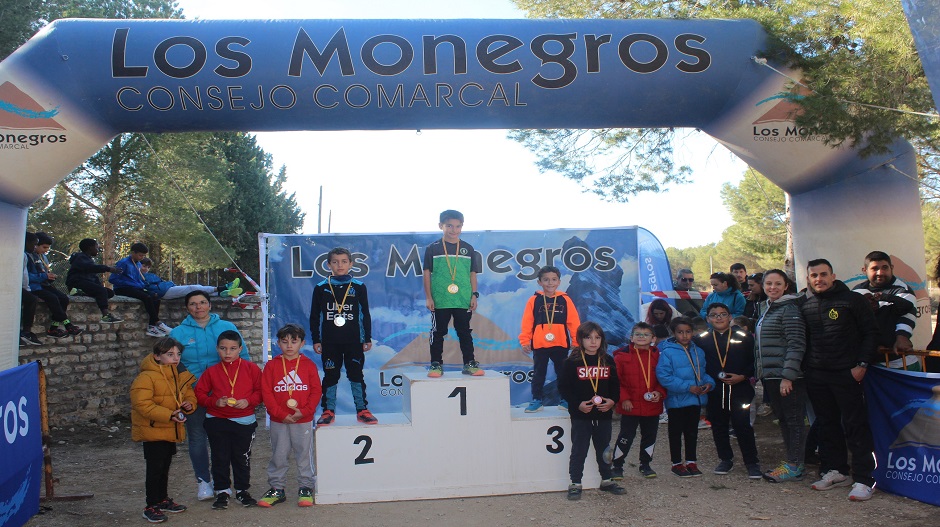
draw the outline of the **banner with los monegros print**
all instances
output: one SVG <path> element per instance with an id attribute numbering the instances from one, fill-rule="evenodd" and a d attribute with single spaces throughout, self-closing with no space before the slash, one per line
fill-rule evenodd
<path id="1" fill-rule="evenodd" d="M 940 374 L 927 374 L 872 367 L 868 372 L 864 383 L 874 439 L 877 467 L 874 474 L 879 489 L 935 505 L 940 505 Z"/>
<path id="2" fill-rule="evenodd" d="M 39 397 L 39 363 L 31 363 L 0 372 L 0 411 L 2 415 L 2 438 L 0 442 L 0 525 L 7 527 L 17 527 L 25 524 L 30 517 L 38 513 L 41 484 L 43 480 L 43 462 Z"/>
<path id="3" fill-rule="evenodd" d="M 582 320 L 594 320 L 603 327 L 612 346 L 624 343 L 637 315 L 641 284 L 668 282 L 668 267 L 662 245 L 642 229 L 630 228 L 463 232 L 461 239 L 479 252 L 484 270 L 478 275 L 479 305 L 471 320 L 476 358 L 490 375 L 508 375 L 511 380 L 511 402 L 516 405 L 530 400 L 531 357 L 524 353 L 518 341 L 523 310 L 529 297 L 538 290 L 537 273 L 540 267 L 552 264 L 561 270 L 562 287 L 573 301 Z M 308 329 L 312 289 L 330 273 L 325 255 L 337 245 L 352 251 L 354 263 L 350 274 L 366 283 L 372 319 L 373 349 L 366 354 L 365 377 L 369 407 L 373 412 L 401 412 L 402 372 L 422 372 L 428 365 L 431 316 L 425 304 L 422 269 L 425 247 L 442 236 L 437 233 L 282 235 L 262 234 L 262 265 L 266 270 L 263 283 L 268 294 L 268 342 L 272 355 L 278 354 L 275 331 L 290 321 Z M 459 371 L 461 360 L 453 328 L 445 341 L 445 370 Z M 354 413 L 347 381 L 343 378 L 338 389 L 338 411 Z M 642 257 L 651 264 L 639 273 L 638 231 L 644 231 Z M 550 401 L 557 397 L 554 376 L 550 371 L 545 398 Z M 309 339 L 304 350 L 322 368 Z"/>

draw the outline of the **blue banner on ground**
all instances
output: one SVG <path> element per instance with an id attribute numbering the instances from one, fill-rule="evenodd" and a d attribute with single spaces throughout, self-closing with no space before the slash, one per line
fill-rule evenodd
<path id="1" fill-rule="evenodd" d="M 873 367 L 868 370 L 865 387 L 876 454 L 877 466 L 874 475 L 879 489 L 935 505 L 940 505 L 940 374 L 927 374 Z"/>
<path id="2" fill-rule="evenodd" d="M 482 257 L 483 272 L 478 275 L 479 306 L 471 321 L 476 358 L 490 375 L 503 373 L 512 379 L 511 402 L 518 405 L 531 400 L 530 383 L 532 358 L 523 352 L 518 341 L 523 310 L 529 297 L 538 290 L 537 271 L 543 265 L 554 265 L 562 270 L 561 290 L 566 291 L 578 310 L 582 321 L 591 319 L 604 327 L 611 349 L 624 344 L 636 318 L 639 294 L 637 228 L 579 230 L 462 232 L 461 239 L 473 246 Z M 401 412 L 402 372 L 426 370 L 429 359 L 430 312 L 426 309 L 422 273 L 422 263 L 426 246 L 441 237 L 440 233 L 424 233 L 321 235 L 264 235 L 270 348 L 272 355 L 278 354 L 275 336 L 277 329 L 289 322 L 308 328 L 313 287 L 330 274 L 325 255 L 335 246 L 347 247 L 353 254 L 354 263 L 350 274 L 366 283 L 372 318 L 373 349 L 366 354 L 365 377 L 369 407 L 374 412 Z M 445 370 L 459 370 L 461 361 L 455 333 L 451 329 L 444 347 Z M 338 411 L 353 412 L 349 385 L 344 377 L 338 388 Z M 551 367 L 544 398 L 551 405 L 558 399 Z M 309 340 L 304 351 L 322 368 Z"/>
<path id="3" fill-rule="evenodd" d="M 38 363 L 31 363 L 0 372 L 0 411 L 2 415 L 3 437 L 0 441 L 0 525 L 7 527 L 17 527 L 23 525 L 38 512 L 43 469 L 39 399 Z"/>

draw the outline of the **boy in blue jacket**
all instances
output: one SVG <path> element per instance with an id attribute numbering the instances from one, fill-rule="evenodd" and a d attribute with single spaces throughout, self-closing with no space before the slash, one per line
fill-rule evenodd
<path id="1" fill-rule="evenodd" d="M 149 317 L 146 335 L 159 338 L 169 335 L 171 328 L 159 319 L 160 296 L 146 289 L 146 285 L 140 263 L 146 256 L 150 249 L 145 244 L 138 242 L 131 245 L 130 254 L 126 257 L 118 261 L 115 265 L 122 272 L 110 274 L 109 280 L 114 287 L 114 294 L 138 299 L 143 303 Z"/>

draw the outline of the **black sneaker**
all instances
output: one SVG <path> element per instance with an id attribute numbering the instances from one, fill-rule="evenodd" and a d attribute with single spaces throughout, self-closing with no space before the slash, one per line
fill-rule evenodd
<path id="1" fill-rule="evenodd" d="M 258 507 L 269 508 L 277 504 L 285 502 L 286 500 L 285 490 L 283 489 L 270 488 L 257 503 Z"/>
<path id="2" fill-rule="evenodd" d="M 733 468 L 733 460 L 720 460 L 720 461 L 713 471 L 717 475 L 725 475 L 729 473 Z"/>
<path id="3" fill-rule="evenodd" d="M 334 422 L 335 418 L 335 414 L 333 410 L 327 410 L 322 411 L 321 417 L 317 420 L 316 424 L 319 426 L 328 426 Z"/>
<path id="4" fill-rule="evenodd" d="M 640 465 L 639 470 L 640 474 L 645 478 L 651 479 L 657 477 L 657 473 L 648 465 Z"/>
<path id="5" fill-rule="evenodd" d="M 572 501 L 576 500 L 580 500 L 582 495 L 582 484 L 570 484 L 568 488 L 567 495 L 567 499 Z"/>
<path id="6" fill-rule="evenodd" d="M 180 513 L 186 511 L 188 507 L 174 502 L 172 498 L 167 497 L 166 499 L 159 503 L 154 506 L 160 510 L 165 513 Z"/>
<path id="7" fill-rule="evenodd" d="M 621 495 L 626 492 L 624 488 L 611 480 L 605 480 L 600 483 L 599 490 L 613 494 L 617 495 Z"/>
<path id="8" fill-rule="evenodd" d="M 229 496 L 228 492 L 221 492 L 216 496 L 216 500 L 212 503 L 212 509 L 220 510 L 228 508 L 229 500 Z"/>
<path id="9" fill-rule="evenodd" d="M 237 491 L 235 495 L 235 500 L 245 507 L 251 507 L 257 505 L 257 500 L 251 497 L 251 496 L 245 489 L 241 491 Z"/>
<path id="10" fill-rule="evenodd" d="M 747 464 L 746 467 L 749 479 L 762 479 L 763 473 L 758 463 L 753 463 L 751 464 Z"/>
<path id="11" fill-rule="evenodd" d="M 84 332 L 84 328 L 77 326 L 73 324 L 69 324 L 65 326 L 67 334 L 71 336 L 76 336 L 81 334 Z"/>
<path id="12" fill-rule="evenodd" d="M 69 336 L 68 332 L 60 326 L 54 326 L 56 327 L 51 327 L 46 331 L 46 335 L 57 339 L 67 337 Z"/>
<path id="13" fill-rule="evenodd" d="M 615 481 L 619 481 L 623 479 L 623 467 L 619 467 L 615 466 L 611 469 L 612 474 L 611 479 Z"/>
<path id="14" fill-rule="evenodd" d="M 20 335 L 20 340 L 22 344 L 29 345 L 42 345 L 42 343 L 34 333 L 30 332 L 22 332 Z"/>
<path id="15" fill-rule="evenodd" d="M 144 519 L 151 523 L 159 523 L 166 522 L 168 518 L 162 511 L 155 506 L 154 506 L 144 508 L 142 515 Z"/>

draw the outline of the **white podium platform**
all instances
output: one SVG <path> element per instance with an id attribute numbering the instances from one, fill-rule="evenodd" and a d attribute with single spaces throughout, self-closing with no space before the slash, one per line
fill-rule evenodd
<path id="1" fill-rule="evenodd" d="M 538 413 L 527 414 L 520 408 L 511 408 L 509 401 L 509 378 L 489 370 L 486 376 L 476 378 L 451 371 L 436 379 L 404 373 L 403 413 L 397 414 L 378 414 L 379 425 L 362 425 L 351 415 L 338 416 L 333 424 L 316 430 L 317 504 L 327 504 L 481 496 L 565 490 L 569 484 L 570 422 L 566 411 L 548 406 Z M 595 486 L 600 483 L 592 449 L 585 463 L 585 486 Z"/>

